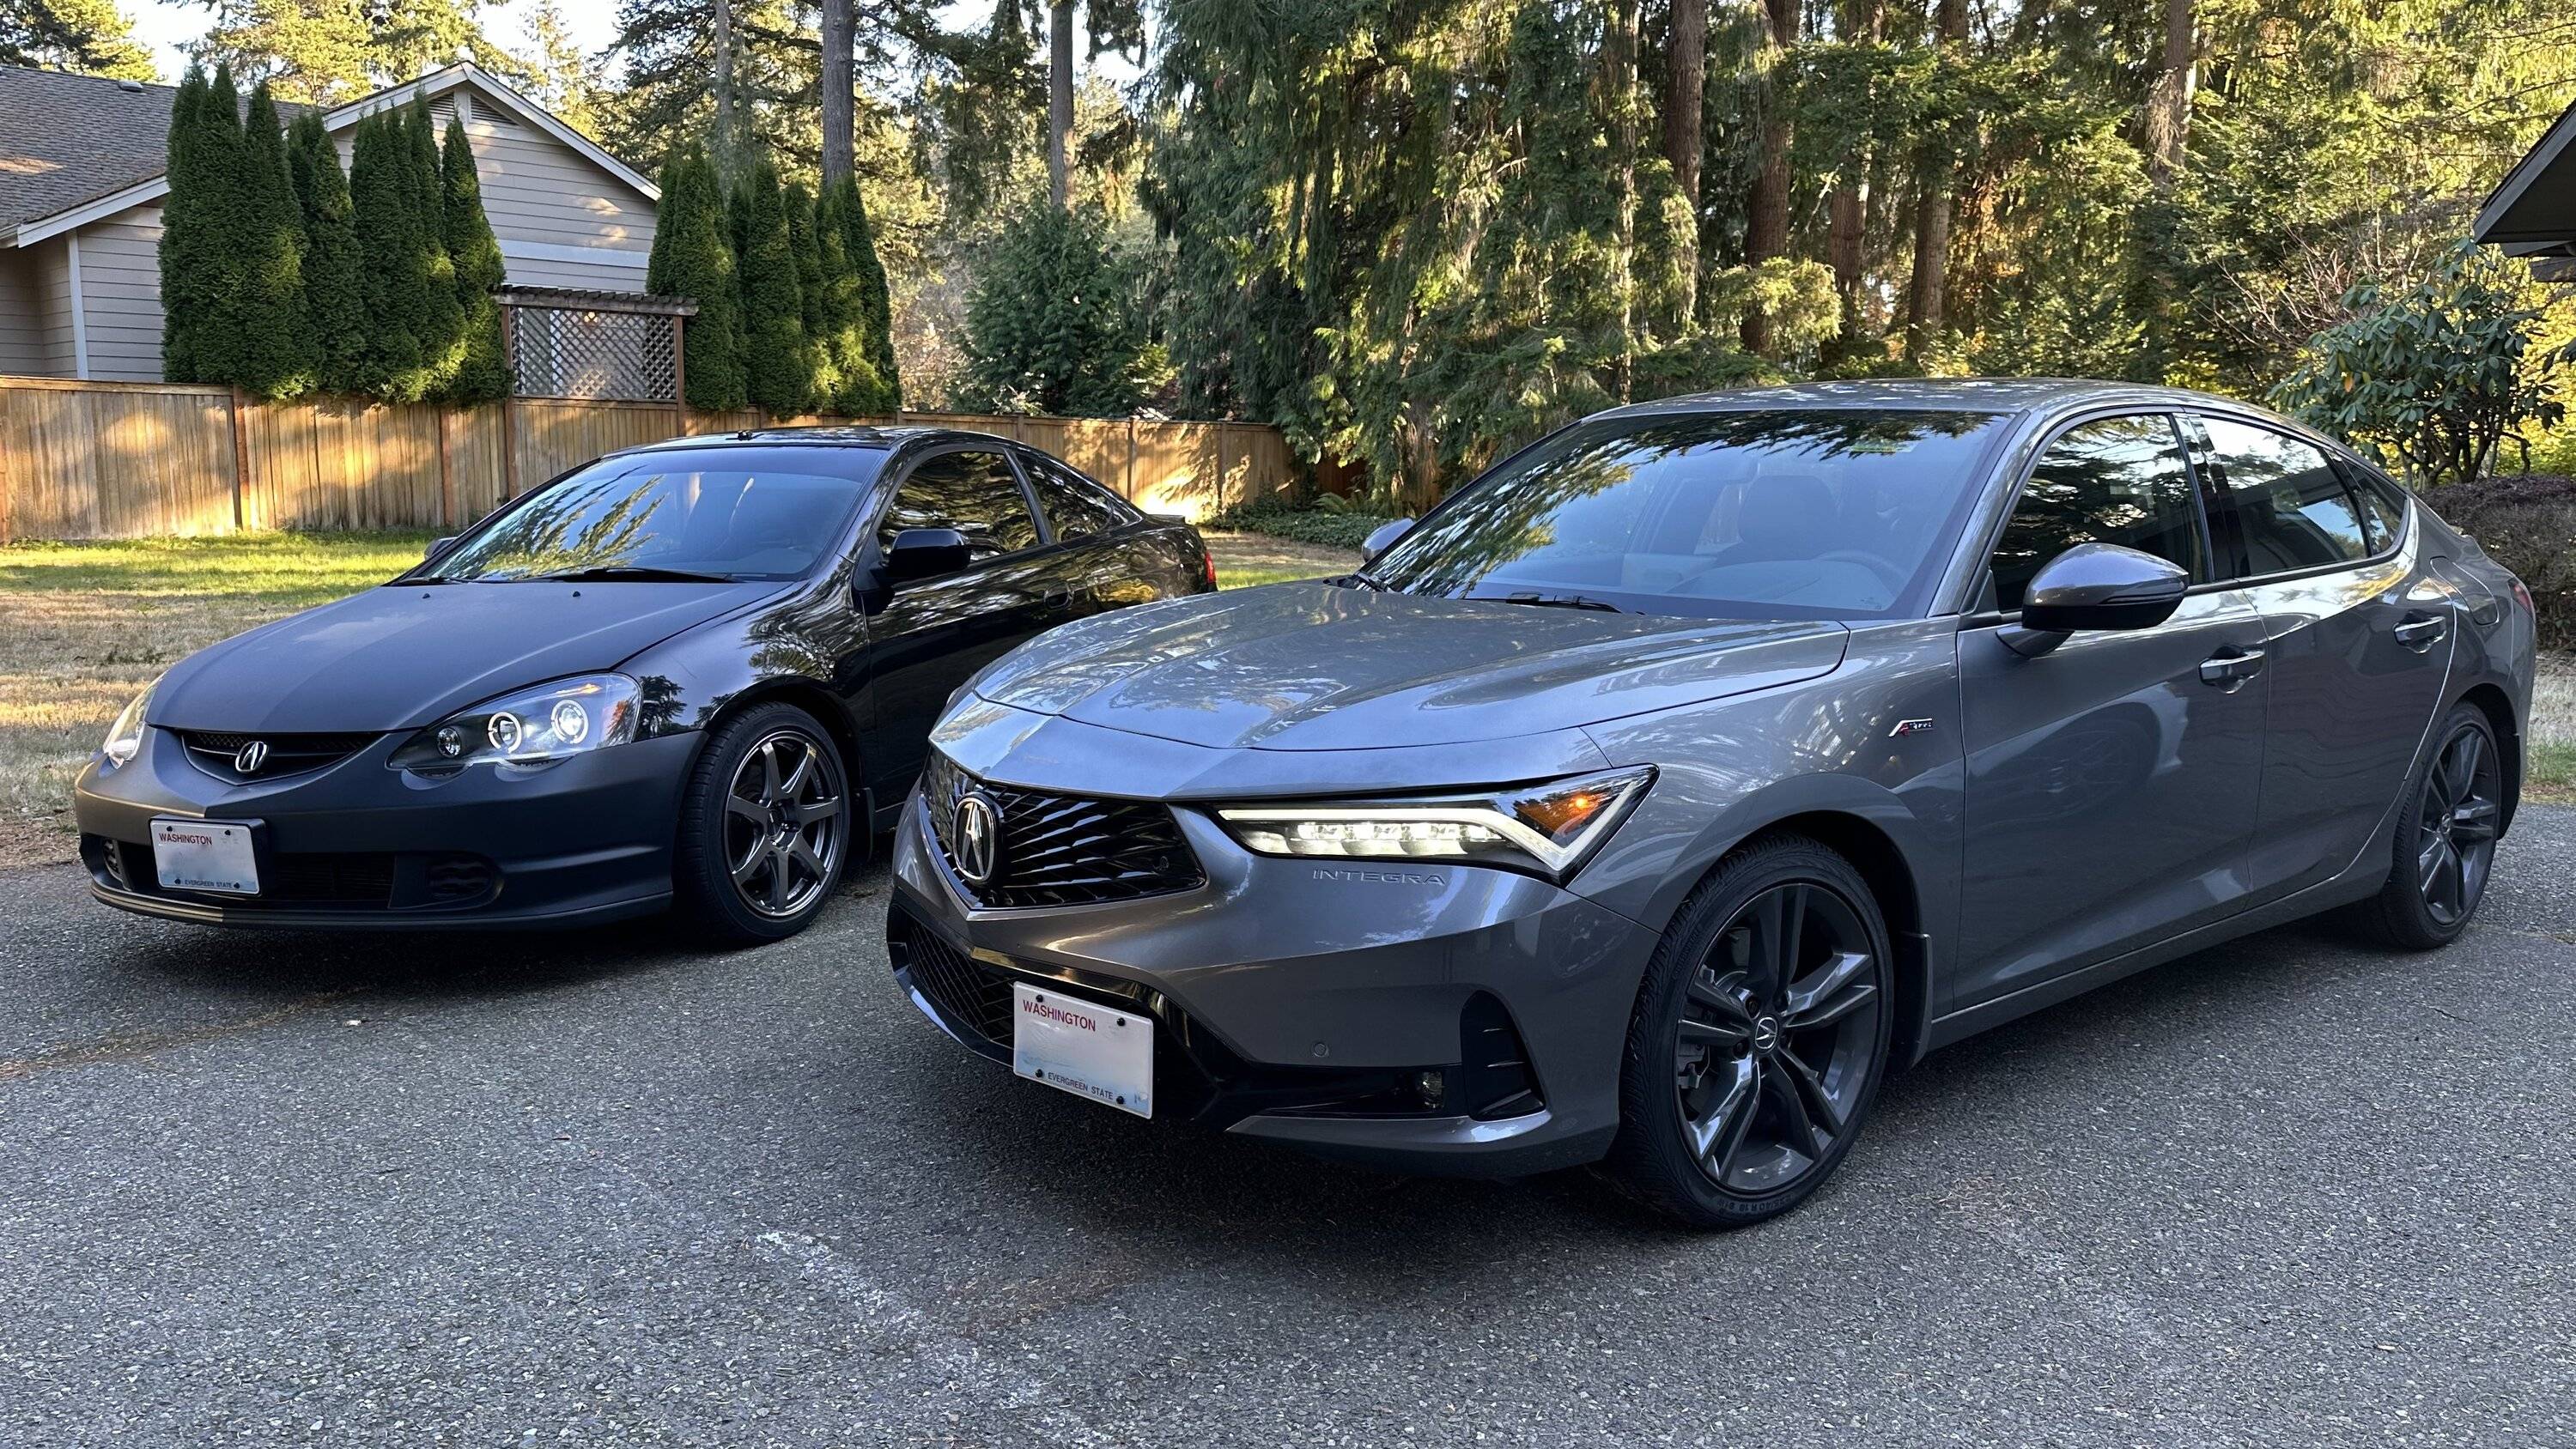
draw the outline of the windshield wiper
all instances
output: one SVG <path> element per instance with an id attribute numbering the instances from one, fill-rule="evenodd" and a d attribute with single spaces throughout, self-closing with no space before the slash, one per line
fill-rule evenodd
<path id="1" fill-rule="evenodd" d="M 1499 601 L 1524 605 L 1612 612 L 1628 612 L 1619 606 L 1603 600 L 1579 594 L 1543 594 L 1532 591 L 1499 596 Z"/>
<path id="2" fill-rule="evenodd" d="M 523 577 L 522 581 L 630 581 L 653 582 L 733 582 L 728 576 L 649 566 L 598 566 Z"/>

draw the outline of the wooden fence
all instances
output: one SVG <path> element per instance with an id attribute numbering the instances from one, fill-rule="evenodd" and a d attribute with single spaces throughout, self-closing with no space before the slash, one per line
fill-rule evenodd
<path id="1" fill-rule="evenodd" d="M 462 409 L 333 401 L 263 404 L 220 387 L 88 382 L 0 375 L 0 541 L 213 534 L 262 529 L 459 528 L 516 493 L 609 451 L 678 435 L 738 430 L 772 422 L 756 412 L 709 414 L 661 404 L 526 398 Z M 899 422 L 968 428 L 1012 438 L 1056 455 L 1150 511 L 1197 517 L 1286 489 L 1296 465 L 1279 433 L 1261 425 L 905 413 Z M 773 420 L 779 424 L 860 421 L 811 417 Z"/>

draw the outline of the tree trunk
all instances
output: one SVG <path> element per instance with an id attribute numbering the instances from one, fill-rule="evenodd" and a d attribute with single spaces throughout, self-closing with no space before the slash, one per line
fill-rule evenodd
<path id="1" fill-rule="evenodd" d="M 1909 291 L 1905 350 L 1908 361 L 1919 363 L 1942 330 L 1945 318 L 1946 280 L 1956 161 L 1945 154 L 1926 167 L 1917 210 L 1914 260 Z M 1940 46 L 1947 51 L 1965 46 L 1968 33 L 1967 0 L 1939 0 L 1937 27 Z"/>
<path id="2" fill-rule="evenodd" d="M 735 80 L 735 38 L 730 0 L 714 0 L 712 22 L 713 66 L 712 84 L 714 113 L 711 141 L 712 157 L 721 182 L 729 188 L 737 177 L 740 147 Z"/>
<path id="3" fill-rule="evenodd" d="M 1636 216 L 1638 205 L 1636 162 L 1641 141 L 1638 96 L 1638 39 L 1640 0 L 1608 0 L 1603 60 L 1605 96 L 1615 152 L 1612 177 L 1616 210 L 1615 275 L 1619 313 L 1619 339 L 1612 365 L 1611 392 L 1621 403 L 1629 400 L 1632 390 L 1636 328 L 1634 269 Z"/>
<path id="4" fill-rule="evenodd" d="M 821 70 L 821 178 L 826 191 L 851 177 L 854 167 L 853 0 L 822 0 L 820 15 Z"/>
<path id="5" fill-rule="evenodd" d="M 1866 147 L 1845 158 L 1830 198 L 1828 253 L 1842 314 L 1840 348 L 1847 354 L 1864 346 L 1866 316 L 1863 277 L 1870 162 Z M 1845 40 L 1855 44 L 1874 43 L 1879 39 L 1883 16 L 1882 0 L 1851 0 L 1844 18 Z"/>
<path id="6" fill-rule="evenodd" d="M 1683 260 L 1684 293 L 1680 301 L 1680 321 L 1686 324 L 1695 313 L 1698 272 L 1697 241 L 1701 214 L 1700 189 L 1704 143 L 1704 89 L 1706 66 L 1707 0 L 1671 0 L 1667 56 L 1669 69 L 1666 109 L 1662 118 L 1664 149 L 1676 184 L 1693 218 L 1683 240 L 1690 252 Z"/>
<path id="7" fill-rule="evenodd" d="M 1765 0 L 1767 30 L 1764 45 L 1766 108 L 1760 154 L 1761 162 L 1748 202 L 1746 261 L 1749 266 L 1787 254 L 1789 227 L 1792 129 L 1769 73 L 1783 60 L 1787 49 L 1798 41 L 1801 18 L 1801 0 Z M 1745 316 L 1741 333 L 1745 347 L 1752 352 L 1767 353 L 1770 343 L 1769 320 L 1756 311 Z"/>
<path id="8" fill-rule="evenodd" d="M 1054 0 L 1050 7 L 1049 70 L 1049 117 L 1047 143 L 1047 160 L 1051 201 L 1059 210 L 1069 205 L 1069 149 L 1073 118 L 1073 16 L 1071 0 Z"/>
<path id="9" fill-rule="evenodd" d="M 2165 33 L 2160 70 L 2149 91 L 2144 127 L 2150 179 L 2159 192 L 2167 191 L 2184 168 L 2191 110 L 2196 85 L 2195 20 L 2192 0 L 2164 0 Z"/>

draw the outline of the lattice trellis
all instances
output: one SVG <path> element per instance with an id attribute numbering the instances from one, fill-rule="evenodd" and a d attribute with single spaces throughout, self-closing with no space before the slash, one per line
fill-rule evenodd
<path id="1" fill-rule="evenodd" d="M 516 395 L 524 396 L 671 402 L 680 399 L 684 380 L 680 330 L 697 308 L 687 300 L 633 294 L 530 287 L 503 287 L 496 292 L 503 305 Z"/>

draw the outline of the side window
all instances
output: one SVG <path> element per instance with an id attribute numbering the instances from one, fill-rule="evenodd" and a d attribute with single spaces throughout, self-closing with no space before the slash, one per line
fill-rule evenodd
<path id="1" fill-rule="evenodd" d="M 2338 464 L 2351 491 L 2361 504 L 2370 547 L 2374 553 L 2390 547 L 2403 531 L 2407 505 L 2407 494 L 2401 485 L 2374 470 L 2346 458 Z"/>
<path id="2" fill-rule="evenodd" d="M 1009 461 L 999 452 L 955 451 L 936 455 L 920 464 L 902 484 L 878 531 L 880 546 L 889 548 L 900 531 L 915 528 L 953 528 L 965 536 L 974 562 L 1032 547 L 1038 542 L 1035 525 Z"/>
<path id="3" fill-rule="evenodd" d="M 1048 457 L 1027 458 L 1031 481 L 1056 538 L 1064 542 L 1102 535 L 1136 521 L 1138 516 L 1120 500 L 1060 462 Z"/>
<path id="4" fill-rule="evenodd" d="M 2217 493 L 2233 516 L 2247 556 L 2249 575 L 2258 576 L 2363 559 L 2373 552 L 2361 516 L 2335 468 L 2321 449 L 2270 429 L 2211 415 L 2202 419 L 2210 441 Z"/>
<path id="5" fill-rule="evenodd" d="M 2168 417 L 2160 414 L 2105 419 L 2081 425 L 2060 436 L 2039 458 L 1990 561 L 1999 608 L 2017 611 L 2032 576 L 2057 554 L 2084 542 L 2112 543 L 2161 557 L 2185 567 L 2196 581 L 2210 576 L 2196 494 L 2178 435 Z"/>

